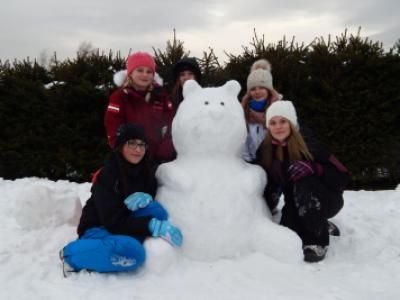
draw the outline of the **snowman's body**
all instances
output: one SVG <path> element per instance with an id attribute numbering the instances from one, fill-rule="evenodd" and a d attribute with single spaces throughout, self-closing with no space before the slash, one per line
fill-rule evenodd
<path id="1" fill-rule="evenodd" d="M 265 172 L 258 166 L 249 164 L 240 159 L 247 133 L 243 110 L 237 98 L 241 86 L 235 81 L 231 81 L 218 88 L 202 88 L 194 81 L 188 81 L 184 87 L 184 100 L 181 104 L 173 121 L 172 132 L 174 144 L 178 154 L 176 161 L 161 165 L 156 173 L 160 186 L 156 197 L 168 210 L 171 222 L 179 226 L 184 236 L 182 251 L 185 256 L 196 259 L 208 261 L 245 254 L 256 250 L 266 252 L 280 258 L 290 255 L 297 257 L 299 250 L 299 240 L 294 234 L 271 221 L 271 217 L 262 196 L 266 181 Z M 275 253 L 281 241 L 290 245 L 282 245 L 283 249 L 295 247 L 295 251 Z M 278 230 L 284 236 L 277 241 L 269 240 L 275 236 Z"/>

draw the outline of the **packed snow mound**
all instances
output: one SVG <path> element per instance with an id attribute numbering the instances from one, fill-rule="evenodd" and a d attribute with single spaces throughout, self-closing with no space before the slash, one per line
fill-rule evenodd
<path id="1" fill-rule="evenodd" d="M 187 257 L 198 260 L 211 261 L 245 255 L 255 251 L 263 252 L 276 259 L 293 262 L 300 260 L 301 248 L 300 240 L 295 233 L 272 222 L 270 214 L 262 197 L 266 181 L 265 172 L 258 166 L 246 163 L 241 157 L 247 134 L 244 112 L 237 98 L 241 86 L 235 81 L 229 81 L 224 86 L 215 88 L 201 88 L 196 81 L 191 80 L 186 82 L 183 88 L 184 100 L 180 105 L 173 122 L 172 131 L 174 145 L 177 151 L 177 160 L 161 165 L 157 171 L 157 177 L 160 184 L 156 198 L 167 208 L 171 221 L 179 226 L 183 233 L 184 239 L 181 251 Z"/>
<path id="2" fill-rule="evenodd" d="M 82 206 L 78 195 L 73 189 L 65 189 L 61 190 L 42 185 L 30 185 L 22 187 L 15 196 L 15 204 L 14 209 L 15 219 L 20 226 L 24 229 L 33 229 L 50 228 L 66 224 L 77 225 L 81 214 Z"/>
<path id="3" fill-rule="evenodd" d="M 53 181 L 35 178 L 27 178 L 10 181 L 0 179 L 0 217 L 2 224 L 0 228 L 0 265 L 1 299 L 55 299 L 60 300 L 83 299 L 87 300 L 130 299 L 134 298 L 145 299 L 259 299 L 344 299 L 348 300 L 371 299 L 400 299 L 398 284 L 400 245 L 400 232 L 393 229 L 399 227 L 400 189 L 384 191 L 344 191 L 345 204 L 343 209 L 332 221 L 340 227 L 342 233 L 341 237 L 332 237 L 326 260 L 312 265 L 306 263 L 286 264 L 258 251 L 246 256 L 212 262 L 202 262 L 189 259 L 176 250 L 177 257 L 171 255 L 164 260 L 163 252 L 171 245 L 159 238 L 146 239 L 145 246 L 150 243 L 151 249 L 146 248 L 148 256 L 144 266 L 138 272 L 114 274 L 80 272 L 72 274 L 67 278 L 63 277 L 61 263 L 58 256 L 58 251 L 76 237 L 76 225 L 52 226 L 35 230 L 22 230 L 15 220 L 15 201 L 25 187 L 33 185 L 47 186 L 63 194 L 67 190 L 74 190 L 84 203 L 90 195 L 90 183 L 79 184 L 65 181 Z M 270 236 L 270 242 L 280 244 L 281 249 L 287 247 L 283 234 Z M 167 272 L 160 275 L 154 272 L 152 268 L 168 268 Z"/>

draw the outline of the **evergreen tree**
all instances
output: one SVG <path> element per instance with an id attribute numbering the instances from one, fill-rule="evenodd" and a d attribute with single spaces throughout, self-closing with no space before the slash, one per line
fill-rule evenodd
<path id="1" fill-rule="evenodd" d="M 168 40 L 165 51 L 157 50 L 153 48 L 156 62 L 157 66 L 157 71 L 164 81 L 164 83 L 169 90 L 171 90 L 174 83 L 173 80 L 173 76 L 172 72 L 173 66 L 183 58 L 189 56 L 190 52 L 186 51 L 184 47 L 184 42 L 177 39 L 175 28 L 174 31 L 173 41 Z"/>
<path id="2" fill-rule="evenodd" d="M 242 95 L 246 90 L 246 82 L 252 62 L 260 58 L 266 58 L 271 62 L 275 88 L 287 99 L 295 102 L 301 125 L 310 127 L 320 139 L 328 143 L 337 156 L 350 168 L 353 188 L 364 188 L 393 187 L 400 182 L 400 119 L 400 88 L 398 84 L 400 75 L 400 39 L 389 51 L 385 51 L 382 44 L 360 36 L 360 31 L 355 35 L 345 32 L 335 39 L 317 38 L 308 46 L 296 43 L 294 37 L 289 43 L 285 37 L 275 44 L 266 42 L 264 36 L 260 37 L 255 32 L 249 46 L 243 48 L 242 53 L 235 55 L 226 53 L 228 62 L 221 65 L 212 48 L 207 49 L 199 60 L 206 86 L 220 85 L 231 79 L 239 80 L 243 88 Z M 126 59 L 118 53 L 101 53 L 92 47 L 89 42 L 81 45 L 75 58 L 59 61 L 56 55 L 49 61 L 43 58 L 41 64 L 30 60 L 0 62 L 0 173 L 0 177 L 11 178 L 34 176 L 81 181 L 90 180 L 91 173 L 101 166 L 108 149 L 103 119 L 109 96 L 115 87 L 113 83 L 113 73 L 124 68 Z M 172 84 L 172 66 L 191 53 L 184 48 L 184 42 L 177 40 L 175 30 L 173 40 L 167 42 L 165 50 L 154 50 L 158 71 L 170 89 Z"/>

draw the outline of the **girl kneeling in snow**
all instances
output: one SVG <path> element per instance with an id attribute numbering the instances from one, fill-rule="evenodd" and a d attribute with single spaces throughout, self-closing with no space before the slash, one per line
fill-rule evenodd
<path id="1" fill-rule="evenodd" d="M 91 189 L 92 194 L 83 209 L 78 230 L 79 239 L 70 243 L 60 251 L 60 257 L 63 261 L 64 276 L 69 272 L 77 272 L 83 269 L 99 272 L 133 271 L 142 265 L 145 259 L 145 251 L 142 244 L 145 238 L 150 236 L 163 238 L 174 246 L 180 246 L 182 242 L 182 234 L 178 228 L 169 223 L 167 211 L 157 202 L 153 200 L 157 186 L 153 168 L 151 168 L 148 157 L 147 140 L 142 126 L 133 124 L 122 124 L 117 131 L 114 150 L 111 156 L 99 173 Z"/>
<path id="2" fill-rule="evenodd" d="M 265 195 L 267 202 L 272 200 L 268 198 L 279 198 L 282 192 L 284 196 L 284 205 L 282 212 L 281 224 L 295 231 L 302 238 L 303 246 L 304 260 L 308 262 L 316 262 L 324 259 L 329 243 L 329 233 L 333 235 L 339 235 L 339 230 L 335 225 L 327 220 L 337 214 L 343 206 L 343 190 L 348 180 L 348 174 L 347 170 L 324 145 L 315 139 L 309 131 L 304 128 L 299 129 L 296 112 L 291 101 L 276 101 L 266 111 L 266 124 L 268 133 L 258 152 L 258 161 L 267 172 L 269 180 Z"/>

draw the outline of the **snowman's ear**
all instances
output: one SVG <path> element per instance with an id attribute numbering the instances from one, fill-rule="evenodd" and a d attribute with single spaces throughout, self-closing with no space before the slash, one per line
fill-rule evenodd
<path id="1" fill-rule="evenodd" d="M 185 98 L 189 95 L 196 91 L 196 90 L 201 89 L 201 86 L 196 82 L 198 81 L 192 80 L 187 80 L 184 84 L 182 93 L 184 98 Z"/>
<path id="2" fill-rule="evenodd" d="M 237 81 L 233 80 L 229 80 L 231 81 L 226 82 L 224 86 L 223 87 L 227 90 L 229 94 L 234 96 L 237 97 L 241 89 L 241 88 L 240 84 Z"/>

